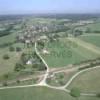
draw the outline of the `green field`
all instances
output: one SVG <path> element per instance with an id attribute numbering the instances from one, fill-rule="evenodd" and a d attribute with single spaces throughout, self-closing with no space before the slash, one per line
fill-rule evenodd
<path id="1" fill-rule="evenodd" d="M 44 87 L 33 87 L 35 88 L 30 87 L 30 88 L 15 89 L 0 90 L 0 100 L 75 100 L 77 99 L 70 96 L 70 95 L 65 92 L 57 90 L 51 89 Z M 80 97 L 79 100 L 100 100 L 98 98 L 94 97 Z"/>
<path id="2" fill-rule="evenodd" d="M 20 58 L 20 54 L 15 53 L 17 52 L 10 53 L 12 52 L 9 52 L 8 48 L 3 48 L 5 49 L 0 49 L 0 75 L 10 72 L 12 72 L 16 63 L 19 59 Z M 10 58 L 11 59 L 5 60 L 3 59 L 3 55 L 5 54 L 9 54 Z"/>
<path id="3" fill-rule="evenodd" d="M 12 43 L 15 41 L 16 34 L 14 33 L 11 34 L 3 37 L 0 37 L 0 75 L 4 74 L 8 72 L 11 72 L 13 70 L 15 63 L 19 58 L 20 57 L 16 55 L 18 54 L 14 53 L 16 52 L 10 53 L 7 46 L 6 47 L 2 47 L 3 44 Z M 9 56 L 12 57 L 8 60 L 3 60 L 3 55 L 5 54 L 9 54 Z"/>
<path id="4" fill-rule="evenodd" d="M 69 64 L 74 64 L 82 62 L 80 61 L 85 61 L 90 59 L 94 59 L 99 56 L 98 55 L 98 54 L 95 53 L 83 47 L 76 44 L 77 43 L 72 42 L 65 38 L 61 39 L 58 43 L 58 41 L 56 42 L 52 42 L 51 44 L 51 42 L 47 44 L 46 43 L 46 48 L 49 50 L 50 54 L 48 55 L 43 55 L 43 56 L 45 60 L 48 64 L 50 67 L 63 67 Z"/>
<path id="5" fill-rule="evenodd" d="M 100 36 L 98 35 L 95 36 L 95 33 L 94 35 L 84 36 L 80 36 L 79 38 L 85 41 L 93 44 L 99 47 L 100 47 Z"/>
<path id="6" fill-rule="evenodd" d="M 88 71 L 85 72 L 80 74 L 80 75 L 75 78 L 69 86 L 68 88 L 70 89 L 74 87 L 78 87 L 82 92 L 87 92 L 85 93 L 90 92 L 97 92 L 95 93 L 100 92 L 100 74 L 99 76 L 100 72 L 100 68 L 96 68 L 98 69 L 95 69 Z"/>
<path id="7" fill-rule="evenodd" d="M 0 37 L 0 47 L 1 45 L 0 50 L 0 76 L 4 75 L 5 74 L 9 73 L 13 71 L 16 63 L 20 60 L 20 57 L 23 51 L 25 53 L 29 53 L 33 52 L 33 49 L 31 48 L 26 48 L 28 47 L 24 48 L 24 45 L 21 43 L 13 43 L 15 41 L 16 33 L 15 35 L 14 33 L 3 37 Z M 15 52 L 17 51 L 10 52 L 9 49 L 10 46 L 13 46 L 14 48 L 19 47 L 23 50 L 20 52 Z M 3 56 L 6 54 L 8 54 L 10 58 L 10 59 L 7 60 L 3 59 Z M 7 44 L 5 43 L 12 43 L 14 44 L 10 44 L 12 45 L 2 47 L 3 44 Z"/>
<path id="8" fill-rule="evenodd" d="M 100 31 L 100 23 L 93 23 L 95 24 L 90 24 L 85 27 L 88 27 L 89 28 L 93 31 Z"/>
<path id="9" fill-rule="evenodd" d="M 100 31 L 100 23 L 92 23 L 94 24 L 89 24 L 84 26 L 80 26 L 75 29 L 80 29 L 84 31 L 87 31 L 85 30 L 90 29 L 88 30 L 92 32 L 95 31 Z"/>

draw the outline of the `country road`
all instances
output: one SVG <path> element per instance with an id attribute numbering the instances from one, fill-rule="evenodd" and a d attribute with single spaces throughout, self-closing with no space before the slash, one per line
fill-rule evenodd
<path id="1" fill-rule="evenodd" d="M 23 88 L 34 87 L 44 86 L 50 88 L 58 90 L 64 91 L 68 93 L 71 93 L 69 92 L 71 91 L 66 88 L 71 84 L 74 79 L 82 73 L 86 71 L 92 70 L 98 68 L 100 68 L 100 66 L 98 66 L 91 68 L 85 69 L 76 73 L 76 74 L 72 76 L 68 82 L 63 86 L 58 87 L 49 85 L 46 83 L 46 81 L 49 75 L 50 70 L 49 67 L 45 61 L 40 54 L 37 49 L 37 45 L 35 42 L 35 51 L 37 55 L 42 61 L 46 67 L 47 69 L 44 75 L 43 74 L 43 78 L 39 83 L 31 85 L 27 85 L 19 86 L 5 87 L 1 87 L 0 90 L 9 89 Z M 96 96 L 96 94 L 86 93 L 81 93 L 81 95 L 86 96 Z M 74 67 L 76 68 L 71 68 L 76 70 L 80 67 Z M 58 73 L 60 72 L 59 70 Z M 70 68 L 69 70 L 71 70 Z M 57 73 L 56 71 L 55 73 Z"/>

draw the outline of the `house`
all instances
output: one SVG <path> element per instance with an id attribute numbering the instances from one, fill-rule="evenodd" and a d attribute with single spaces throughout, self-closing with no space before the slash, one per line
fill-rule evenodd
<path id="1" fill-rule="evenodd" d="M 29 59 L 26 63 L 28 65 L 32 65 L 33 63 L 37 63 L 37 61 L 33 58 Z"/>
<path id="2" fill-rule="evenodd" d="M 45 36 L 41 36 L 37 39 L 39 40 L 42 40 L 47 41 L 48 39 L 48 37 L 44 35 Z"/>
<path id="3" fill-rule="evenodd" d="M 44 49 L 43 49 L 42 53 L 45 54 L 50 54 L 50 52 L 48 50 Z"/>
<path id="4" fill-rule="evenodd" d="M 31 65 L 32 64 L 32 60 L 28 60 L 26 63 L 27 65 Z"/>

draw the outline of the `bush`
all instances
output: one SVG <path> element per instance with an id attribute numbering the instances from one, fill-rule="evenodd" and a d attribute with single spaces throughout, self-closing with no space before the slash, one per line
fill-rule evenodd
<path id="1" fill-rule="evenodd" d="M 16 47 L 16 51 L 19 52 L 21 51 L 21 48 L 20 47 Z"/>
<path id="2" fill-rule="evenodd" d="M 3 59 L 8 60 L 10 58 L 8 54 L 5 54 L 3 57 Z"/>
<path id="3" fill-rule="evenodd" d="M 19 84 L 20 82 L 20 80 L 16 80 L 16 83 Z"/>
<path id="4" fill-rule="evenodd" d="M 80 90 L 78 88 L 74 88 L 72 89 L 71 90 L 70 95 L 74 97 L 80 97 Z"/>
<path id="5" fill-rule="evenodd" d="M 10 74 L 5 74 L 3 75 L 4 79 L 8 79 L 9 75 Z"/>
<path id="6" fill-rule="evenodd" d="M 20 64 L 21 63 L 16 63 L 14 70 L 15 71 L 19 72 L 20 71 L 24 69 L 25 69 L 24 65 Z"/>
<path id="7" fill-rule="evenodd" d="M 9 47 L 9 51 L 12 51 L 10 52 L 15 51 L 15 48 L 13 47 Z"/>
<path id="8" fill-rule="evenodd" d="M 28 60 L 29 60 L 30 56 L 24 53 L 22 53 L 21 58 L 20 57 L 21 62 L 25 65 Z"/>
<path id="9" fill-rule="evenodd" d="M 3 85 L 4 86 L 8 86 L 8 83 L 7 82 L 3 82 L 2 86 Z"/>
<path id="10" fill-rule="evenodd" d="M 99 93 L 95 95 L 98 96 L 96 97 L 100 98 L 100 93 Z"/>

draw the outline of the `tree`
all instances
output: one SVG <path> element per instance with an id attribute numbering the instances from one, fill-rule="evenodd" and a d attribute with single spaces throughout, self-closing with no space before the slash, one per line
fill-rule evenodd
<path id="1" fill-rule="evenodd" d="M 15 48 L 11 46 L 10 48 L 9 46 L 9 51 L 13 52 L 14 50 L 15 52 Z"/>
<path id="2" fill-rule="evenodd" d="M 38 41 L 38 45 L 39 45 L 41 49 L 43 49 L 45 45 L 44 41 Z"/>
<path id="3" fill-rule="evenodd" d="M 3 85 L 4 86 L 8 86 L 8 83 L 7 82 L 3 82 L 2 86 Z"/>
<path id="4" fill-rule="evenodd" d="M 59 78 L 62 79 L 64 78 L 64 74 L 63 73 L 59 75 Z"/>
<path id="5" fill-rule="evenodd" d="M 3 55 L 3 59 L 8 60 L 10 58 L 8 54 L 4 54 L 6 55 Z"/>
<path id="6" fill-rule="evenodd" d="M 10 74 L 5 74 L 3 75 L 4 79 L 8 79 L 9 75 Z"/>
<path id="7" fill-rule="evenodd" d="M 21 51 L 21 48 L 20 47 L 16 47 L 16 51 L 19 52 Z"/>
<path id="8" fill-rule="evenodd" d="M 16 83 L 19 84 L 20 82 L 20 80 L 16 80 Z"/>
<path id="9" fill-rule="evenodd" d="M 22 63 L 25 65 L 28 60 L 29 60 L 30 56 L 24 53 L 22 53 L 21 58 L 20 58 Z"/>
<path id="10" fill-rule="evenodd" d="M 70 92 L 70 95 L 76 98 L 79 98 L 80 96 L 80 90 L 77 88 L 72 88 Z"/>
<path id="11" fill-rule="evenodd" d="M 99 93 L 95 95 L 98 96 L 96 97 L 100 98 L 100 93 Z"/>
<path id="12" fill-rule="evenodd" d="M 20 71 L 26 68 L 25 67 L 25 66 L 20 63 L 16 63 L 14 70 L 15 71 L 19 72 Z"/>

